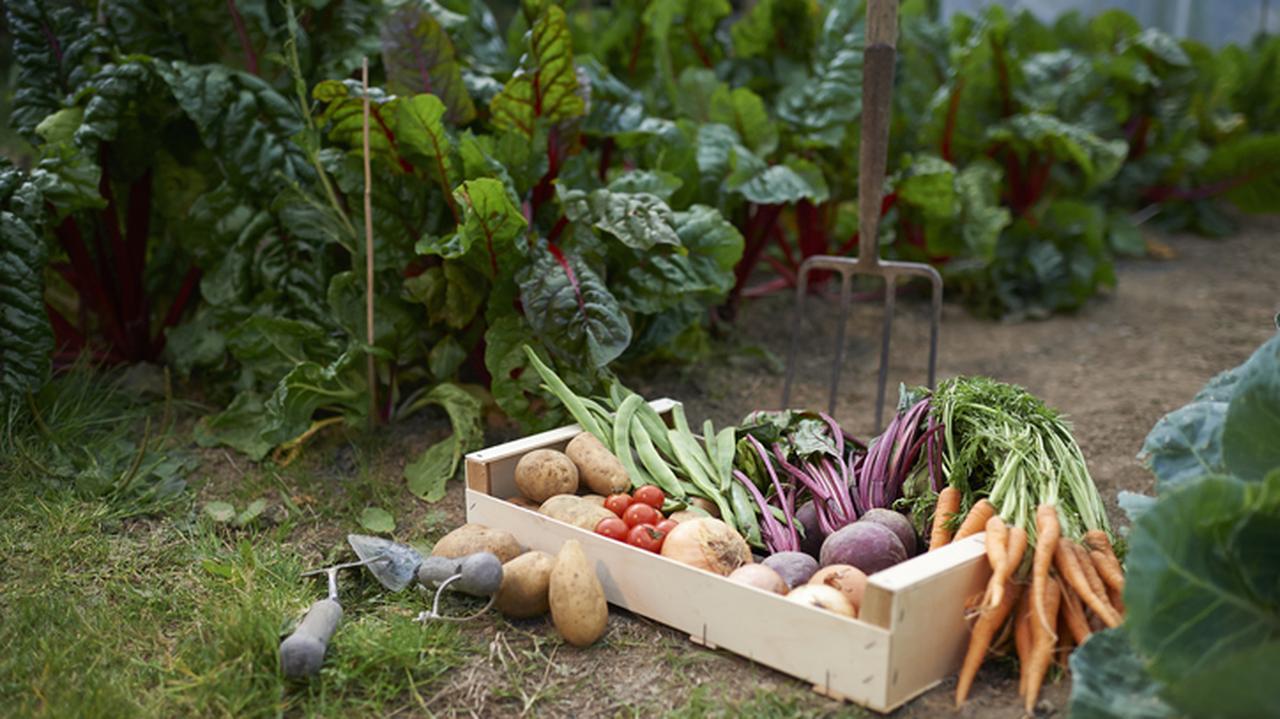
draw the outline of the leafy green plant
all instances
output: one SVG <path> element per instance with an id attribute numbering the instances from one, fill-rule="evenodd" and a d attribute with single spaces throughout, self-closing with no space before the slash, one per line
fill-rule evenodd
<path id="1" fill-rule="evenodd" d="M 1280 535 L 1280 456 L 1273 439 L 1280 430 L 1280 339 L 1279 335 L 1260 347 L 1247 362 L 1214 378 L 1190 404 L 1161 419 L 1148 437 L 1143 450 L 1156 477 L 1158 495 L 1154 502 L 1138 503 L 1122 497 L 1122 503 L 1138 507 L 1129 539 L 1125 601 L 1128 608 L 1126 625 L 1092 637 L 1071 660 L 1077 678 L 1072 697 L 1072 716 L 1202 716 L 1260 716 L 1273 703 L 1265 680 L 1280 655 L 1280 596 L 1275 579 L 1274 545 Z M 1105 679 L 1111 667 L 1122 664 L 1134 670 L 1126 681 L 1116 684 Z"/>

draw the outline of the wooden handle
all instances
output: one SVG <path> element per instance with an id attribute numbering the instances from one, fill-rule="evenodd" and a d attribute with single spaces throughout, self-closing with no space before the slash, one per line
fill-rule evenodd
<path id="1" fill-rule="evenodd" d="M 864 54 L 862 108 L 859 167 L 859 265 L 867 267 L 878 265 L 878 224 L 887 162 L 897 30 L 897 0 L 869 0 L 867 8 L 867 40 Z"/>
<path id="2" fill-rule="evenodd" d="M 281 667 L 285 675 L 292 678 L 298 678 L 314 675 L 320 669 L 327 649 L 327 645 L 343 615 L 342 607 L 335 599 L 322 599 L 312 604 L 307 613 L 291 635 L 280 644 L 280 655 Z"/>

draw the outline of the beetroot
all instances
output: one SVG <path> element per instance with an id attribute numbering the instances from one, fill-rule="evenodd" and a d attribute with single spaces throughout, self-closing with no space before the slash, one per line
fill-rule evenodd
<path id="1" fill-rule="evenodd" d="M 832 533 L 823 543 L 820 554 L 820 565 L 825 566 L 836 564 L 848 564 L 869 575 L 906 560 L 907 554 L 902 542 L 894 532 L 883 525 L 873 522 L 854 522 Z"/>
<path id="2" fill-rule="evenodd" d="M 769 567 L 779 574 L 787 584 L 790 589 L 806 583 L 818 568 L 818 561 L 811 556 L 802 552 L 786 551 L 773 554 L 763 561 L 763 565 Z"/>
<path id="3" fill-rule="evenodd" d="M 917 539 L 915 531 L 910 521 L 903 515 L 890 509 L 880 508 L 873 508 L 864 513 L 857 521 L 863 521 L 872 522 L 883 525 L 895 533 L 903 545 L 908 557 L 912 556 L 916 553 L 917 545 Z"/>
<path id="4" fill-rule="evenodd" d="M 795 512 L 795 520 L 804 527 L 804 535 L 801 541 L 800 550 L 816 559 L 819 555 L 820 549 L 826 536 L 821 530 L 817 516 L 817 508 L 812 500 L 801 505 Z"/>

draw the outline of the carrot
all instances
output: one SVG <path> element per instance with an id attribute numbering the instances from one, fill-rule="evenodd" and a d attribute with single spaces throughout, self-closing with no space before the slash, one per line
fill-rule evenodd
<path id="1" fill-rule="evenodd" d="M 1005 552 L 1005 562 L 1002 568 L 998 569 L 993 568 L 992 583 L 989 583 L 989 587 L 996 587 L 989 604 L 993 606 L 999 603 L 1001 591 L 1004 583 L 1016 573 L 1021 563 L 1027 547 L 1028 539 L 1025 529 L 1016 526 L 1008 530 L 1007 548 Z M 999 585 L 994 583 L 998 575 L 1000 581 Z M 989 520 L 987 530 L 989 533 L 991 524 Z"/>
<path id="2" fill-rule="evenodd" d="M 1111 604 L 1116 610 L 1123 620 L 1126 610 L 1122 592 L 1119 592 L 1112 588 L 1108 588 L 1108 596 Z"/>
<path id="3" fill-rule="evenodd" d="M 1095 595 L 1109 603 L 1106 586 L 1096 569 L 1087 549 L 1082 545 L 1069 541 L 1070 548 Z"/>
<path id="4" fill-rule="evenodd" d="M 1071 631 L 1066 629 L 1057 632 L 1058 638 L 1054 648 L 1053 663 L 1059 664 L 1063 667 L 1067 668 L 1069 656 L 1077 644 Z M 1066 612 L 1062 584 L 1059 579 L 1057 589 L 1060 598 L 1056 622 L 1058 629 L 1066 626 L 1064 613 Z"/>
<path id="5" fill-rule="evenodd" d="M 928 551 L 932 551 L 951 542 L 951 531 L 948 527 L 952 517 L 958 512 L 961 498 L 959 490 L 952 486 L 946 486 L 938 494 L 930 538 Z"/>
<path id="6" fill-rule="evenodd" d="M 1049 573 L 1056 551 L 1061 530 L 1055 506 L 1051 504 L 1040 504 L 1036 511 L 1036 519 L 1038 538 L 1033 555 L 1032 578 L 1032 601 L 1036 617 L 1036 625 L 1043 629 L 1050 628 L 1049 619 L 1045 605 L 1045 596 L 1048 591 Z"/>
<path id="7" fill-rule="evenodd" d="M 1005 588 L 1001 604 L 995 608 L 981 613 L 974 625 L 967 651 L 958 676 L 956 691 L 956 707 L 962 706 L 966 700 L 972 684 L 996 633 L 1004 624 L 1022 592 L 1022 585 L 1009 582 Z"/>
<path id="8" fill-rule="evenodd" d="M 1027 712 L 1032 713 L 1047 670 L 1053 660 L 1054 648 L 1057 640 L 1056 623 L 1060 598 L 1057 582 L 1048 578 L 1046 569 L 1045 590 L 1040 597 L 1043 608 L 1052 622 L 1041 625 L 1039 621 L 1031 621 L 1032 643 L 1031 656 L 1027 670 L 1027 681 L 1024 705 Z"/>
<path id="9" fill-rule="evenodd" d="M 1090 530 L 1084 534 L 1084 541 L 1094 565 L 1101 578 L 1108 587 L 1118 593 L 1123 593 L 1125 582 L 1124 572 L 1114 553 L 1112 546 L 1106 532 L 1099 530 Z"/>
<path id="10" fill-rule="evenodd" d="M 1080 597 L 1076 594 L 1068 584 L 1060 581 L 1062 617 L 1076 645 L 1082 644 L 1089 637 L 1092 632 L 1089 626 Z"/>
<path id="11" fill-rule="evenodd" d="M 1027 673 L 1027 664 L 1030 659 L 1031 641 L 1031 614 L 1030 593 L 1024 593 L 1020 600 L 1016 611 L 1015 628 L 1015 648 L 1019 663 L 1019 697 L 1025 693 Z"/>
<path id="12" fill-rule="evenodd" d="M 999 604 L 1004 582 L 1008 579 L 1005 569 L 1008 559 L 1008 543 L 1009 531 L 1007 526 L 998 515 L 993 515 L 986 521 L 984 541 L 986 554 L 992 569 L 992 574 L 988 583 L 983 604 L 987 608 L 995 607 Z"/>
<path id="13" fill-rule="evenodd" d="M 1077 545 L 1068 540 L 1060 542 L 1055 554 L 1055 563 L 1061 576 L 1076 592 L 1087 606 L 1110 628 L 1119 625 L 1119 618 L 1115 611 L 1106 600 L 1098 596 L 1079 560 L 1079 556 L 1074 549 Z"/>
<path id="14" fill-rule="evenodd" d="M 988 519 L 996 513 L 994 505 L 984 498 L 975 503 L 956 533 L 952 541 L 956 541 L 977 533 L 983 530 Z"/>

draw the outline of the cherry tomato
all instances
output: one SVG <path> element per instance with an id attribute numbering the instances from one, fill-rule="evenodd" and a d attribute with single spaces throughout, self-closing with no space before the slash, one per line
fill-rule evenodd
<path id="1" fill-rule="evenodd" d="M 658 510 L 649 505 L 637 502 L 632 504 L 624 513 L 622 517 L 628 527 L 634 527 L 641 524 L 646 524 L 655 525 L 662 520 L 662 516 Z"/>
<path id="2" fill-rule="evenodd" d="M 659 487 L 652 485 L 646 485 L 636 489 L 632 495 L 634 500 L 660 510 L 665 502 L 666 498 L 664 493 Z"/>
<path id="3" fill-rule="evenodd" d="M 679 523 L 674 520 L 668 519 L 664 519 L 655 526 L 657 530 L 663 533 L 664 536 L 670 533 Z"/>
<path id="4" fill-rule="evenodd" d="M 656 529 L 654 525 L 646 523 L 642 523 L 631 528 L 627 536 L 627 543 L 647 551 L 656 552 L 660 551 L 665 535 Z"/>
<path id="5" fill-rule="evenodd" d="M 607 517 L 600 520 L 595 527 L 595 532 L 603 536 L 620 541 L 627 541 L 628 535 L 628 526 L 621 518 L 615 517 Z"/>
<path id="6" fill-rule="evenodd" d="M 623 515 L 626 510 L 633 502 L 632 498 L 626 494 L 615 494 L 609 496 L 604 503 L 604 507 L 620 517 Z"/>

